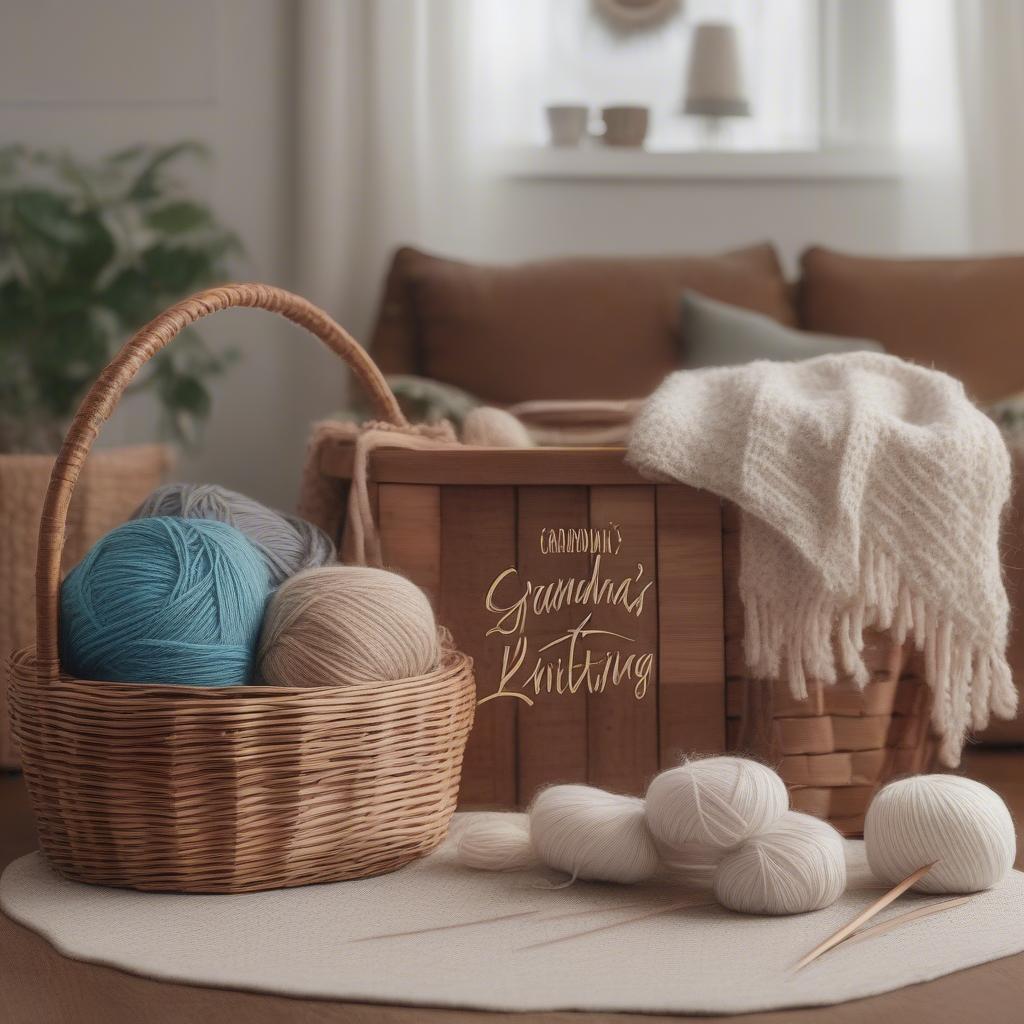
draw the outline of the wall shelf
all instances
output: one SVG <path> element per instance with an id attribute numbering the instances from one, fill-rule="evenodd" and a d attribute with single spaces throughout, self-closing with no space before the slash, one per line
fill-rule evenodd
<path id="1" fill-rule="evenodd" d="M 509 147 L 496 151 L 493 166 L 498 174 L 511 178 L 545 180 L 658 180 L 733 181 L 866 180 L 893 181 L 901 176 L 901 164 L 897 153 L 885 150 L 843 150 L 839 149 L 774 151 L 669 151 L 606 148 L 597 143 L 574 148 L 556 148 L 544 146 Z"/>

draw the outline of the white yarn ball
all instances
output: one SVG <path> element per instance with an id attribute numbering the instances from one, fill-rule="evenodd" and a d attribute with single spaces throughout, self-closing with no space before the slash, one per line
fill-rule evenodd
<path id="1" fill-rule="evenodd" d="M 692 845 L 728 848 L 763 830 L 779 819 L 789 808 L 788 794 L 782 779 L 772 770 L 759 762 L 739 757 L 724 756 L 695 760 L 661 773 L 651 782 L 646 795 L 648 824 L 658 840 L 669 848 L 680 849 Z"/>
<path id="2" fill-rule="evenodd" d="M 824 821 L 799 812 L 787 812 L 760 834 L 749 839 L 723 857 L 715 873 L 713 885 L 715 896 L 724 907 L 743 913 L 778 915 L 807 912 L 828 906 L 836 901 L 846 887 L 846 868 L 843 841 L 839 833 Z"/>
<path id="3" fill-rule="evenodd" d="M 938 862 L 913 888 L 928 893 L 969 893 L 986 889 L 1000 882 L 1011 870 L 1017 849 L 1014 823 L 1004 801 L 991 789 L 973 780 L 947 774 L 915 776 L 889 784 L 876 795 L 867 812 L 864 834 L 867 857 L 872 872 L 880 881 L 893 885 L 927 863 Z"/>
<path id="4" fill-rule="evenodd" d="M 545 864 L 581 879 L 626 883 L 640 882 L 654 876 L 660 865 L 659 856 L 645 819 L 644 801 L 635 797 L 617 795 L 584 785 L 560 785 L 543 790 L 535 799 L 529 813 L 531 842 L 536 853 Z"/>
<path id="5" fill-rule="evenodd" d="M 656 844 L 663 863 L 662 877 L 666 882 L 699 889 L 710 889 L 717 866 L 728 851 L 722 847 L 692 844 L 681 847 L 670 847 L 656 840 Z"/>
<path id="6" fill-rule="evenodd" d="M 508 815 L 471 822 L 461 834 L 457 847 L 457 859 L 465 866 L 477 869 L 499 871 L 520 870 L 536 866 L 538 859 L 531 845 L 527 825 L 515 816 Z"/>

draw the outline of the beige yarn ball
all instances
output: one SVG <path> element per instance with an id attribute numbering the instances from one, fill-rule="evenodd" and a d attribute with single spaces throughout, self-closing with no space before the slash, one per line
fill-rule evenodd
<path id="1" fill-rule="evenodd" d="M 463 420 L 462 439 L 465 444 L 488 447 L 525 448 L 534 446 L 534 441 L 525 426 L 513 415 L 497 407 L 483 406 L 472 409 Z"/>
<path id="2" fill-rule="evenodd" d="M 837 831 L 824 821 L 798 812 L 788 812 L 765 830 L 750 838 L 724 856 L 715 871 L 713 885 L 715 897 L 723 906 L 742 913 L 776 915 L 803 913 L 829 906 L 839 898 L 846 886 L 846 867 L 843 840 Z"/>
<path id="3" fill-rule="evenodd" d="M 768 767 L 754 760 L 731 756 L 721 756 L 695 760 L 661 773 L 651 783 L 646 794 L 648 823 L 655 837 L 668 851 L 664 851 L 668 861 L 685 858 L 672 858 L 671 850 L 683 851 L 692 846 L 704 848 L 730 848 L 773 824 L 789 807 L 788 793 L 782 779 Z"/>
<path id="4" fill-rule="evenodd" d="M 1003 800 L 993 790 L 974 780 L 945 774 L 914 776 L 888 784 L 874 798 L 868 809 L 864 830 L 865 848 L 871 872 L 885 884 L 894 884 L 928 863 L 935 866 L 912 887 L 925 893 L 969 893 L 988 889 L 1002 880 L 1012 867 L 1017 849 L 1014 822 Z"/>
<path id="5" fill-rule="evenodd" d="M 265 615 L 257 654 L 257 677 L 260 682 L 277 686 L 322 687 L 400 680 L 434 671 L 440 659 L 438 633 L 431 605 L 421 590 L 406 578 L 383 569 L 338 565 L 307 569 L 286 580 L 272 597 Z"/>

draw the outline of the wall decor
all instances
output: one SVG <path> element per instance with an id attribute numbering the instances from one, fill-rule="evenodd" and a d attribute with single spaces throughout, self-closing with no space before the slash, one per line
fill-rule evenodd
<path id="1" fill-rule="evenodd" d="M 658 30 L 681 13 L 683 6 L 682 0 L 592 0 L 594 12 L 613 31 L 620 34 L 631 34 Z"/>
<path id="2" fill-rule="evenodd" d="M 587 136 L 589 109 L 586 105 L 547 105 L 545 111 L 549 133 L 550 144 L 555 147 L 575 147 L 580 145 Z"/>
<path id="3" fill-rule="evenodd" d="M 605 145 L 616 147 L 637 148 L 642 147 L 647 136 L 650 118 L 649 108 L 642 106 L 619 105 L 603 107 L 601 113 L 604 124 L 604 131 L 601 138 Z"/>
<path id="4" fill-rule="evenodd" d="M 707 141 L 712 141 L 720 135 L 723 119 L 749 116 L 750 104 L 746 94 L 738 35 L 735 26 L 727 23 L 706 22 L 694 26 L 683 103 L 683 113 L 703 119 Z"/>

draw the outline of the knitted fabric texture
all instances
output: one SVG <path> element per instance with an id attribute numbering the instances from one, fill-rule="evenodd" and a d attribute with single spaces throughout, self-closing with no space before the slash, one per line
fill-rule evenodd
<path id="1" fill-rule="evenodd" d="M 648 475 L 711 490 L 742 509 L 740 590 L 745 612 L 745 658 L 754 678 L 786 678 L 795 697 L 806 698 L 808 677 L 833 684 L 841 672 L 865 686 L 870 677 L 862 657 L 864 628 L 887 631 L 898 644 L 910 637 L 924 655 L 925 677 L 933 692 L 932 718 L 944 764 L 957 765 L 967 730 L 984 728 L 991 713 L 1012 718 L 1018 700 L 1006 659 L 1008 607 L 999 558 L 1000 518 L 1010 492 L 1010 458 L 997 427 L 968 401 L 961 384 L 949 376 L 881 354 L 865 352 L 821 357 L 792 364 L 759 361 L 745 366 L 678 372 L 667 378 L 642 409 L 634 428 L 626 460 Z"/>

